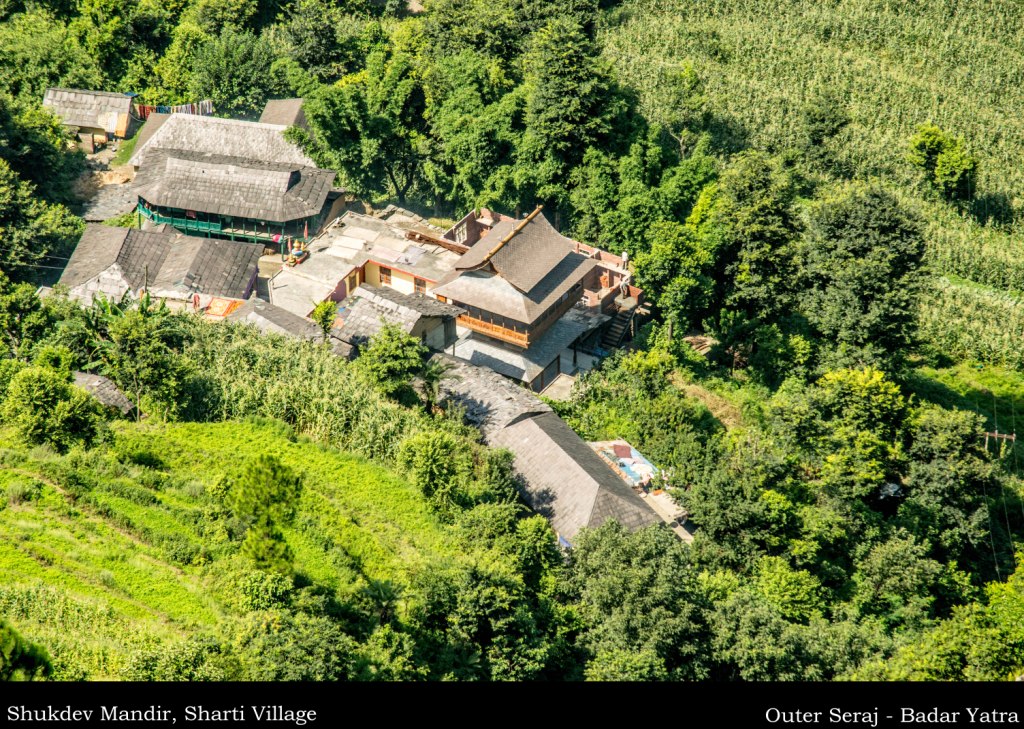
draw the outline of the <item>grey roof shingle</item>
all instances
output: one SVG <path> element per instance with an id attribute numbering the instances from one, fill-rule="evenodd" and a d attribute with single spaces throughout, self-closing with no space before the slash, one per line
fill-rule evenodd
<path id="1" fill-rule="evenodd" d="M 260 123 L 288 126 L 306 126 L 306 120 L 303 108 L 304 99 L 300 98 L 291 98 L 289 99 L 276 99 L 268 100 L 259 120 Z"/>
<path id="2" fill-rule="evenodd" d="M 258 244 L 230 242 L 181 235 L 169 250 L 162 264 L 152 280 L 151 289 L 154 294 L 161 295 L 165 292 L 197 293 L 241 299 L 247 292 L 257 272 L 259 259 L 263 252 L 263 246 Z"/>
<path id="3" fill-rule="evenodd" d="M 121 93 L 73 89 L 49 88 L 45 93 L 43 105 L 57 114 L 66 125 L 104 129 L 113 132 L 117 125 L 115 116 L 130 113 L 132 106 L 132 98 Z"/>
<path id="4" fill-rule="evenodd" d="M 152 204 L 186 210 L 194 210 L 228 216 L 282 222 L 315 216 L 321 211 L 331 189 L 335 172 L 294 164 L 270 163 L 253 159 L 182 150 L 160 149 L 151 151 L 135 179 L 134 188 L 139 196 Z"/>
<path id="5" fill-rule="evenodd" d="M 407 309 L 428 317 L 445 317 L 454 318 L 464 313 L 463 309 L 440 301 L 433 297 L 420 293 L 404 293 L 395 289 L 386 287 L 371 287 L 362 284 L 357 290 L 358 294 L 387 309 Z"/>
<path id="6" fill-rule="evenodd" d="M 321 331 L 317 325 L 304 318 L 256 297 L 252 297 L 225 318 L 231 321 L 251 324 L 264 333 L 276 333 L 302 340 L 319 340 L 322 336 Z"/>
<path id="7" fill-rule="evenodd" d="M 182 236 L 170 228 L 146 231 L 87 223 L 84 234 L 75 249 L 59 281 L 72 289 L 88 282 L 117 264 L 131 290 L 138 290 L 148 283 L 152 292 L 162 296 L 186 296 L 196 293 L 242 299 L 256 274 L 259 259 L 263 249 L 261 245 Z"/>
<path id="8" fill-rule="evenodd" d="M 411 333 L 422 318 L 456 319 L 463 310 L 420 294 L 406 294 L 386 287 L 376 288 L 361 285 L 340 304 L 340 324 L 335 326 L 334 334 L 344 341 L 360 347 L 377 334 L 385 323 L 393 324 L 406 333 Z"/>
<path id="9" fill-rule="evenodd" d="M 118 388 L 114 382 L 106 377 L 94 374 L 82 372 L 74 372 L 74 384 L 88 392 L 106 407 L 112 408 L 127 416 L 135 410 L 134 406 L 130 399 Z"/>
<path id="10" fill-rule="evenodd" d="M 434 290 L 434 294 L 527 324 L 532 323 L 575 286 L 597 265 L 597 261 L 575 251 L 576 243 L 556 232 L 541 212 L 526 221 L 503 220 L 487 235 L 466 252 L 456 265 L 456 272 L 443 279 Z M 498 248 L 498 243 L 511 233 L 511 238 Z"/>
<path id="11" fill-rule="evenodd" d="M 504 447 L 513 452 L 515 468 L 524 480 L 525 496 L 535 511 L 545 516 L 559 535 L 571 541 L 581 528 L 598 526 L 611 519 L 632 531 L 661 522 L 660 517 L 573 431 L 556 414 L 552 412 L 521 419 L 500 430 L 490 441 L 491 446 Z"/>
<path id="12" fill-rule="evenodd" d="M 495 373 L 443 354 L 434 354 L 431 361 L 447 363 L 451 369 L 440 385 L 442 400 L 456 403 L 464 408 L 467 421 L 479 427 L 487 443 L 494 447 L 505 447 L 513 453 L 515 469 L 523 479 L 524 496 L 533 509 L 547 518 L 558 533 L 570 541 L 582 527 L 595 527 L 612 518 L 631 531 L 660 522 L 659 516 L 570 428 L 545 404 L 528 391 Z"/>
<path id="13" fill-rule="evenodd" d="M 538 213 L 524 223 L 520 221 L 502 220 L 488 234 L 465 253 L 457 265 L 457 270 L 471 270 L 489 262 L 498 274 L 522 292 L 527 293 L 534 289 L 558 266 L 568 254 L 574 253 L 576 242 L 557 232 L 542 213 Z M 487 259 L 487 255 L 506 236 L 514 232 L 513 236 Z"/>
<path id="14" fill-rule="evenodd" d="M 296 145 L 286 140 L 283 133 L 287 126 L 188 114 L 170 114 L 148 137 L 143 144 L 141 140 L 136 145 L 131 164 L 137 168 L 143 167 L 151 151 L 159 149 L 172 149 L 253 159 L 257 159 L 263 162 L 315 167 L 315 163 Z"/>

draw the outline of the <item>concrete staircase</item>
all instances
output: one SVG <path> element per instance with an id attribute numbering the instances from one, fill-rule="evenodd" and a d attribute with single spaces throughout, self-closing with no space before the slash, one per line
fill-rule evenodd
<path id="1" fill-rule="evenodd" d="M 618 347 L 621 343 L 625 334 L 628 330 L 635 310 L 635 307 L 624 309 L 620 309 L 605 332 L 600 346 L 607 351 Z"/>

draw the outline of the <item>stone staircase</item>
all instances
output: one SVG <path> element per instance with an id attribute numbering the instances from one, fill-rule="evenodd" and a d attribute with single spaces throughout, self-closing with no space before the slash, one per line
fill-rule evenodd
<path id="1" fill-rule="evenodd" d="M 620 309 L 605 332 L 600 346 L 607 351 L 618 347 L 621 343 L 625 334 L 628 330 L 636 307 L 628 308 Z"/>

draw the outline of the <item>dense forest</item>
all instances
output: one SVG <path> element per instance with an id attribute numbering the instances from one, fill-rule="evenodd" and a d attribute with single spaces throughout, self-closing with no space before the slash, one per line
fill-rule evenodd
<path id="1" fill-rule="evenodd" d="M 1019 202 L 1024 134 L 1018 114 L 1024 54 L 1021 14 L 986 0 L 905 4 L 880 0 L 705 3 L 700 0 L 427 0 L 421 10 L 401 3 L 233 0 L 9 2 L 0 2 L 0 390 L 0 678 L 476 680 L 656 680 L 1009 679 L 1024 674 L 1024 490 L 1014 441 L 988 440 L 986 431 L 1012 432 L 1024 399 L 1024 270 Z M 206 323 L 151 302 L 103 302 L 84 310 L 58 292 L 40 301 L 35 284 L 55 279 L 82 230 L 73 185 L 86 164 L 40 101 L 48 85 L 133 92 L 147 105 L 213 100 L 218 115 L 255 119 L 268 98 L 302 96 L 309 128 L 287 131 L 352 194 L 376 206 L 394 202 L 434 218 L 454 218 L 479 205 L 517 213 L 541 204 L 565 234 L 628 256 L 655 314 L 632 344 L 577 381 L 571 400 L 551 405 L 586 440 L 626 438 L 663 470 L 698 530 L 691 546 L 660 526 L 630 534 L 613 524 L 583 533 L 570 553 L 560 552 L 547 522 L 520 504 L 508 453 L 485 448 L 457 411 L 436 406 L 439 371 L 416 341 L 387 328 L 355 362 L 341 361 L 324 346 L 263 336 L 241 326 Z M 71 384 L 73 371 L 104 373 L 140 404 L 146 420 L 115 416 Z M 691 347 L 694 335 L 713 344 L 705 356 Z"/>

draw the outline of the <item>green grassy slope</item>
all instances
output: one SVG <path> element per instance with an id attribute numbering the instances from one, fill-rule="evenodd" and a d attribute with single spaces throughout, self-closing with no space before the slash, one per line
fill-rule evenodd
<path id="1" fill-rule="evenodd" d="M 28 451 L 8 446 L 0 455 L 0 609 L 25 637 L 46 647 L 55 655 L 59 678 L 117 678 L 134 651 L 162 640 L 178 638 L 213 626 L 233 610 L 236 586 L 231 579 L 242 567 L 236 544 L 229 541 L 223 521 L 211 518 L 221 477 L 247 457 L 270 452 L 301 473 L 305 483 L 299 514 L 285 536 L 295 552 L 298 577 L 328 586 L 344 597 L 367 579 L 391 579 L 400 584 L 421 561 L 451 554 L 452 543 L 414 487 L 366 460 L 291 439 L 285 428 L 245 423 L 154 425 L 120 423 L 112 448 L 85 456 L 57 456 L 44 449 Z"/>
<path id="2" fill-rule="evenodd" d="M 1018 210 L 1024 202 L 1024 119 L 1019 112 L 1024 104 L 1024 15 L 1016 4 L 990 0 L 905 3 L 892 0 L 807 0 L 712 2 L 705 0 L 629 0 L 610 14 L 601 35 L 604 51 L 623 82 L 637 90 L 644 110 L 655 120 L 667 118 L 665 74 L 691 63 L 704 83 L 710 109 L 721 130 L 758 147 L 779 150 L 797 146 L 801 136 L 800 106 L 826 94 L 833 94 L 844 104 L 851 122 L 835 141 L 835 155 L 853 176 L 887 180 L 906 204 L 920 212 L 927 224 L 928 259 L 936 273 L 953 277 L 931 293 L 925 305 L 926 333 L 934 337 L 937 327 L 955 330 L 952 354 L 1020 366 L 1002 340 L 1024 330 L 1024 302 L 1001 292 L 1024 291 L 1024 225 L 1001 214 L 1010 206 Z M 905 161 L 906 144 L 918 124 L 930 121 L 962 137 L 980 162 L 976 202 L 963 212 L 921 196 L 917 174 Z"/>

